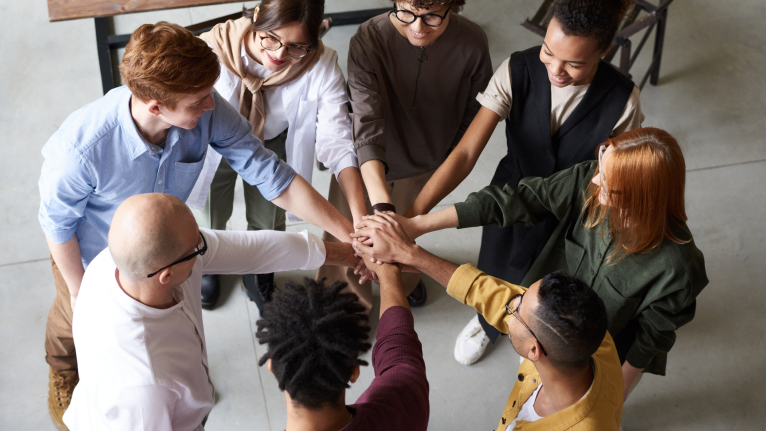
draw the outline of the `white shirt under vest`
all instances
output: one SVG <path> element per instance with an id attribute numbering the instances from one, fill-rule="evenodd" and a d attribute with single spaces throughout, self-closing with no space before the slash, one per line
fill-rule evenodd
<path id="1" fill-rule="evenodd" d="M 64 416 L 64 423 L 72 430 L 160 430 L 203 431 L 202 422 L 214 406 L 214 388 L 209 375 L 201 306 L 201 279 L 203 274 L 236 274 L 276 272 L 297 269 L 316 269 L 324 263 L 326 254 L 324 244 L 318 237 L 305 231 L 298 233 L 266 231 L 217 231 L 200 229 L 207 242 L 208 252 L 196 259 L 191 276 L 173 292 L 178 304 L 166 309 L 151 308 L 133 299 L 122 290 L 115 278 L 115 266 L 108 248 L 100 253 L 87 268 L 78 296 L 73 319 L 73 334 L 77 355 L 80 382 L 75 389 L 71 403 Z"/>

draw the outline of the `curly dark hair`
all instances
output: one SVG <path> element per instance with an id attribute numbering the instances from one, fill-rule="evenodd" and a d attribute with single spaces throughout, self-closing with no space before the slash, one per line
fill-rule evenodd
<path id="1" fill-rule="evenodd" d="M 552 16 L 560 23 L 565 34 L 571 36 L 594 37 L 597 41 L 597 51 L 603 51 L 609 48 L 618 30 L 620 22 L 632 8 L 633 0 L 557 0 L 553 6 Z"/>
<path id="2" fill-rule="evenodd" d="M 415 9 L 427 9 L 435 6 L 448 5 L 450 6 L 450 12 L 460 12 L 465 4 L 465 0 L 399 0 L 401 3 L 408 4 Z M 397 0 L 389 0 L 393 3 L 397 3 Z"/>
<path id="3" fill-rule="evenodd" d="M 538 291 L 538 306 L 535 310 L 532 326 L 536 334 L 546 349 L 549 360 L 554 367 L 561 370 L 585 367 L 593 354 L 598 350 L 607 330 L 607 316 L 605 307 L 598 294 L 582 281 L 557 270 L 544 277 Z"/>
<path id="4" fill-rule="evenodd" d="M 288 281 L 285 285 L 285 291 L 275 293 L 272 301 L 265 305 L 265 317 L 257 321 L 256 336 L 260 344 L 268 344 L 268 351 L 259 361 L 260 367 L 270 359 L 280 390 L 287 391 L 293 401 L 306 408 L 317 409 L 328 403 L 336 403 L 344 390 L 349 387 L 348 382 L 356 365 L 368 365 L 366 361 L 360 360 L 358 356 L 370 349 L 368 317 L 363 306 L 359 304 L 357 294 L 340 292 L 348 283 L 338 282 L 328 287 L 324 287 L 324 279 L 317 281 L 304 277 L 304 285 L 298 285 Z"/>

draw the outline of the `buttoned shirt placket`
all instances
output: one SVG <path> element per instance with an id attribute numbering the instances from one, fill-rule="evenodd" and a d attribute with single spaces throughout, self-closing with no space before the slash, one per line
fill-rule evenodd
<path id="1" fill-rule="evenodd" d="M 167 161 L 171 156 L 174 144 L 179 140 L 180 134 L 175 127 L 171 127 L 167 133 L 166 144 L 164 149 L 157 146 L 147 143 L 148 151 L 152 156 L 156 157 L 159 155 L 160 159 L 153 190 L 156 193 L 165 193 L 165 189 L 167 184 Z"/>

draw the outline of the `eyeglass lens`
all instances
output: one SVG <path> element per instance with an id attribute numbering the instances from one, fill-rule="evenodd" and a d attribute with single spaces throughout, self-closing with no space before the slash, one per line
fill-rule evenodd
<path id="1" fill-rule="evenodd" d="M 412 12 L 405 10 L 396 10 L 394 13 L 397 19 L 398 19 L 404 23 L 409 24 L 414 23 L 418 16 Z M 429 26 L 434 27 L 441 25 L 443 20 L 441 16 L 434 14 L 428 14 L 420 16 L 424 23 Z"/>
<path id="2" fill-rule="evenodd" d="M 277 39 L 270 36 L 261 37 L 261 46 L 265 49 L 271 51 L 275 51 L 279 49 L 283 46 L 282 42 Z M 285 45 L 287 48 L 287 53 L 290 57 L 295 58 L 301 58 L 307 55 L 308 51 L 306 48 L 296 45 Z"/>

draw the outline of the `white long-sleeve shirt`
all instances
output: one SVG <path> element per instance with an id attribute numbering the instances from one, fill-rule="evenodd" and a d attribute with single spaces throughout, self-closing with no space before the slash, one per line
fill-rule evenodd
<path id="1" fill-rule="evenodd" d="M 232 274 L 276 272 L 297 269 L 316 269 L 324 263 L 326 254 L 324 243 L 316 236 L 307 232 L 291 233 L 268 231 L 217 231 L 200 229 L 208 244 L 208 251 L 196 260 L 190 277 L 173 292 L 178 304 L 166 309 L 152 308 L 133 299 L 122 290 L 115 277 L 115 266 L 108 248 L 100 253 L 87 268 L 79 293 L 73 319 L 73 335 L 78 358 L 79 382 L 75 389 L 71 404 L 64 416 L 64 421 L 71 431 L 90 430 L 122 430 L 139 431 L 158 430 L 200 431 L 202 422 L 212 409 L 214 402 L 214 389 L 209 374 L 201 305 L 201 279 L 203 274 Z"/>

